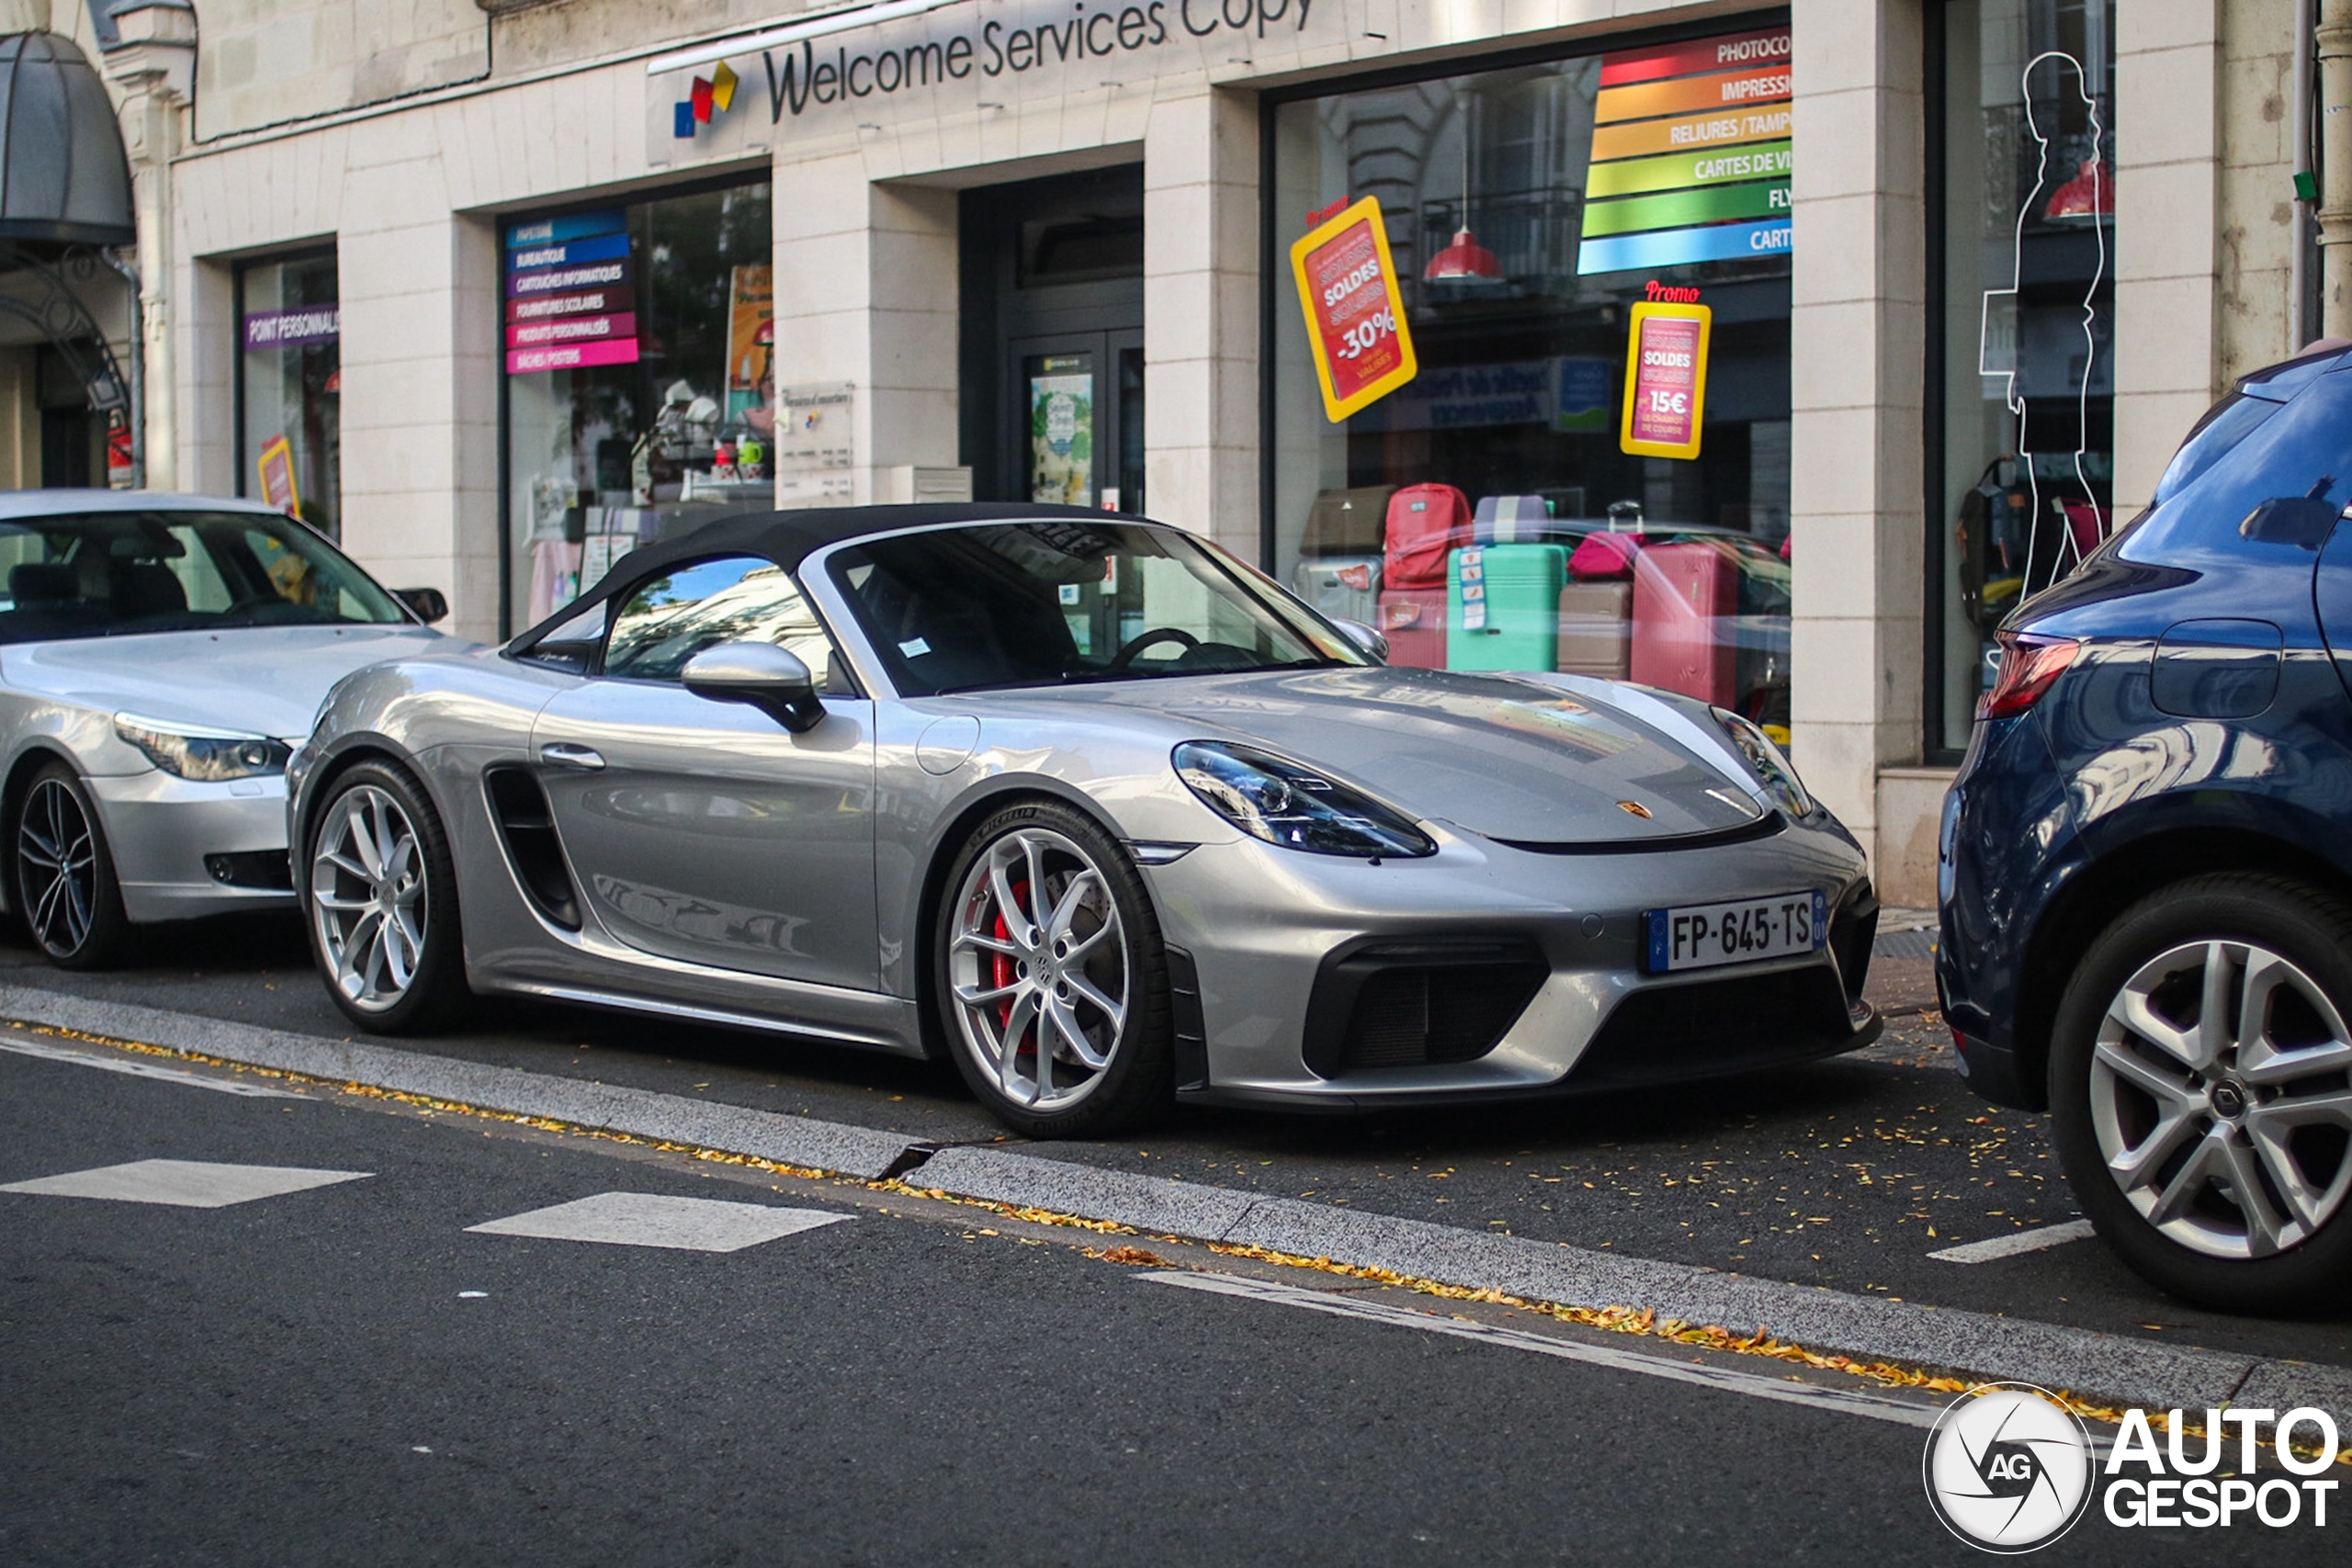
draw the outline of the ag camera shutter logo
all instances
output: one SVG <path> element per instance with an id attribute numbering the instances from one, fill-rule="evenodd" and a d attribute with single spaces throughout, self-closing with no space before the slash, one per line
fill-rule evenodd
<path id="1" fill-rule="evenodd" d="M 2027 1383 L 2005 1382 L 1979 1386 L 1947 1408 L 1929 1433 L 1922 1462 L 1927 1495 L 1939 1520 L 1963 1541 L 1996 1554 L 2019 1554 L 2036 1550 L 2064 1536 L 2086 1512 L 2095 1490 L 2095 1462 L 2087 1430 L 2070 1408 L 2048 1392 Z"/>

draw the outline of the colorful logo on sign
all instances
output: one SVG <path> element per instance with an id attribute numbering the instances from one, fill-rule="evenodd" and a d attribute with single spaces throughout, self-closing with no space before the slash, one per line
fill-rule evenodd
<path id="1" fill-rule="evenodd" d="M 1419 370 L 1378 198 L 1367 196 L 1317 224 L 1292 246 L 1291 258 L 1329 421 L 1337 423 L 1414 379 Z"/>
<path id="2" fill-rule="evenodd" d="M 1601 59 L 1577 272 L 1591 275 L 1788 254 L 1791 247 L 1792 116 L 1791 34 L 1784 27 L 1609 54 Z"/>
<path id="3" fill-rule="evenodd" d="M 1704 305 L 1643 301 L 1632 308 L 1621 447 L 1628 455 L 1695 459 L 1700 452 L 1712 311 Z"/>
<path id="4" fill-rule="evenodd" d="M 716 116 L 729 110 L 740 78 L 722 60 L 709 78 L 696 77 L 692 80 L 689 97 L 676 102 L 673 108 L 673 137 L 690 141 L 699 126 L 710 124 Z"/>

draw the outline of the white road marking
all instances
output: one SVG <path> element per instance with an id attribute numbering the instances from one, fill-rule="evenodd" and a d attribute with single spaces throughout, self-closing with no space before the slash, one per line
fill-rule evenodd
<path id="1" fill-rule="evenodd" d="M 2052 1225 L 2021 1231 L 1932 1251 L 1926 1256 L 1932 1259 L 1960 1264 L 1976 1264 L 2060 1246 L 2091 1237 L 2096 1232 L 2088 1220 L 2076 1220 Z"/>
<path id="2" fill-rule="evenodd" d="M 0 1187 L 2 1192 L 95 1199 L 197 1208 L 218 1208 L 366 1178 L 373 1173 L 312 1168 L 150 1159 L 18 1182 Z"/>
<path id="3" fill-rule="evenodd" d="M 96 1055 L 85 1052 L 17 1038 L 0 1037 L 0 1050 L 39 1058 L 250 1097 L 301 1099 L 305 1097 L 286 1091 L 234 1079 L 213 1077 L 136 1058 Z"/>
<path id="4" fill-rule="evenodd" d="M 1814 1385 L 1706 1362 L 1679 1361 L 1657 1355 L 1569 1340 L 1490 1324 L 1460 1321 L 1373 1300 L 1238 1276 L 1153 1270 L 1136 1276 L 1144 1280 L 1365 1320 L 1742 1394 L 1922 1428 L 1933 1427 L 1940 1407 L 1862 1390 Z"/>
<path id="5" fill-rule="evenodd" d="M 471 1226 L 469 1233 L 522 1236 L 714 1252 L 730 1252 L 848 1219 L 849 1215 L 830 1212 L 652 1194 L 613 1191 Z"/>

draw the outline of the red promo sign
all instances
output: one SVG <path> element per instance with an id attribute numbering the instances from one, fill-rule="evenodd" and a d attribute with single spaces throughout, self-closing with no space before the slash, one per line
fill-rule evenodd
<path id="1" fill-rule="evenodd" d="M 1700 451 L 1712 310 L 1704 305 L 1643 301 L 1632 307 L 1621 448 L 1629 455 L 1695 459 Z"/>
<path id="2" fill-rule="evenodd" d="M 1292 245 L 1291 258 L 1329 420 L 1337 423 L 1413 379 L 1419 371 L 1377 197 L 1365 197 L 1316 227 Z"/>
<path id="3" fill-rule="evenodd" d="M 1720 71 L 1784 62 L 1792 59 L 1792 34 L 1786 27 L 1757 32 L 1707 38 L 1645 50 L 1628 51 L 1604 56 L 1599 85 L 1607 88 L 1704 72 Z"/>

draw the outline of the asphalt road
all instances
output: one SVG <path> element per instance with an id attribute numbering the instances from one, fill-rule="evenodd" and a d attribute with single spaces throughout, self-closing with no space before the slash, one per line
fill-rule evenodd
<path id="1" fill-rule="evenodd" d="M 524 1562 L 1053 1563 L 1981 1562 L 1932 1520 L 1921 1492 L 1917 1427 L 1425 1332 L 1176 1288 L 1049 1235 L 940 1204 L 894 1210 L 869 1190 L 774 1179 L 469 1117 L 442 1118 L 326 1094 L 249 1096 L 0 1053 L 0 1186 L 151 1159 L 348 1174 L 348 1179 L 214 1209 L 0 1191 L 0 1561 L 14 1565 Z M 469 1228 L 613 1192 L 805 1211 L 831 1223 L 729 1252 L 692 1251 L 481 1233 Z M 2341 1561 L 2324 1530 L 2120 1531 L 2094 1515 L 2044 1555 L 2052 1562 Z"/>
<path id="2" fill-rule="evenodd" d="M 1516 1108 L 1328 1119 L 1188 1109 L 1140 1140 L 1061 1144 L 1038 1151 L 1057 1157 L 1869 1293 L 2068 1324 L 2168 1342 L 2352 1366 L 2352 1314 L 2327 1322 L 2270 1322 L 2207 1314 L 2155 1293 L 2092 1239 L 1968 1266 L 1929 1257 L 1948 1247 L 2069 1222 L 2077 1214 L 2041 1119 L 1982 1102 L 1953 1074 L 1923 960 L 1924 936 L 1884 941 L 1871 989 L 1893 1021 L 1881 1043 L 1849 1057 L 1723 1083 Z M 473 1028 L 401 1047 L 880 1127 L 944 1143 L 1004 1139 L 950 1070 L 859 1052 L 543 1004 L 484 999 Z M 97 976 L 51 971 L 22 947 L 0 948 L 0 970 L 17 983 L 344 1039 L 352 1032 L 311 974 L 300 931 L 290 918 L 255 918 L 157 929 L 134 966 Z"/>

